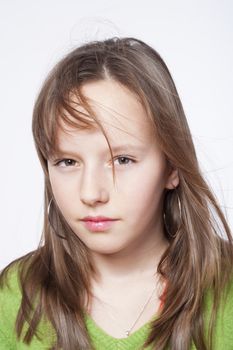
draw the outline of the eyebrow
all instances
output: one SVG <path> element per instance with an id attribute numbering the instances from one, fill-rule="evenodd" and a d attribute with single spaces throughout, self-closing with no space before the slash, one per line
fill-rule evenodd
<path id="1" fill-rule="evenodd" d="M 112 146 L 111 148 L 113 152 L 127 152 L 132 150 L 140 152 L 144 151 L 145 149 L 144 145 L 140 146 L 141 145 L 138 145 L 125 144 L 123 145 Z M 58 148 L 57 152 L 55 153 L 62 155 L 70 154 L 71 155 L 77 155 L 78 151 L 76 152 L 72 150 L 72 151 Z M 108 152 L 106 151 L 102 152 L 104 153 Z"/>

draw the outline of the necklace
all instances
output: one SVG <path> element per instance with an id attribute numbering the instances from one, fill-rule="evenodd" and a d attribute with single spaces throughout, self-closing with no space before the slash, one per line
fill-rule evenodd
<path id="1" fill-rule="evenodd" d="M 138 320 L 142 314 L 144 310 L 148 304 L 151 299 L 153 294 L 156 289 L 156 287 L 155 287 L 152 292 L 149 298 L 144 305 L 139 315 L 129 330 L 126 331 L 126 336 L 128 337 L 130 335 L 133 328 Z"/>
<path id="2" fill-rule="evenodd" d="M 127 335 L 125 336 L 128 337 L 131 333 L 132 330 L 139 318 L 140 318 L 146 307 L 150 301 L 154 293 L 157 288 L 157 286 L 154 288 L 153 288 L 152 292 L 147 300 L 143 306 L 138 316 L 131 327 L 127 330 L 123 332 Z M 114 319 L 115 323 L 117 321 L 112 315 L 110 316 Z M 100 299 L 96 297 L 96 298 L 100 300 Z M 102 301 L 101 302 L 102 304 Z"/>

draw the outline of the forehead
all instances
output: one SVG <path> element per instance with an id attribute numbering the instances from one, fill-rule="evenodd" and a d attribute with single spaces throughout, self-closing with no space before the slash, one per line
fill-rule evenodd
<path id="1" fill-rule="evenodd" d="M 98 134 L 102 133 L 101 129 L 96 120 L 100 123 L 106 133 L 107 137 L 111 141 L 134 143 L 143 143 L 150 142 L 154 137 L 152 130 L 152 123 L 147 114 L 138 97 L 128 89 L 119 83 L 112 80 L 100 80 L 102 81 L 93 82 L 85 84 L 81 90 L 82 94 L 91 110 L 92 115 L 82 106 L 75 94 L 72 97 L 72 108 L 76 110 L 77 120 L 80 113 L 82 119 L 85 119 L 88 123 L 88 128 L 83 130 L 68 125 L 61 121 L 61 129 L 58 129 L 57 138 L 58 143 L 64 142 L 70 138 L 79 137 L 81 141 L 86 135 L 93 139 Z M 74 118 L 69 115 L 69 119 Z"/>

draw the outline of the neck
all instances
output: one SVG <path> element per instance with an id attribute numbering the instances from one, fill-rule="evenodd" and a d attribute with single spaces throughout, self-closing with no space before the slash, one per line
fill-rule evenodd
<path id="1" fill-rule="evenodd" d="M 163 234 L 159 235 L 153 235 L 152 239 L 144 240 L 144 242 L 136 242 L 130 247 L 112 254 L 103 254 L 92 252 L 92 262 L 96 272 L 94 279 L 97 283 L 106 285 L 119 284 L 119 283 L 123 285 L 127 282 L 127 284 L 137 282 L 138 278 L 147 280 L 155 275 L 157 271 L 157 267 L 162 255 L 169 246 L 168 242 Z"/>

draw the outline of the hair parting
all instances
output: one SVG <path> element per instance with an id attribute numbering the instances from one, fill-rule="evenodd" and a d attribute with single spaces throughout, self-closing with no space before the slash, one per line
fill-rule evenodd
<path id="1" fill-rule="evenodd" d="M 23 335 L 25 344 L 29 344 L 33 336 L 37 334 L 37 326 L 43 316 L 52 324 L 54 331 L 54 344 L 51 344 L 51 349 L 73 350 L 77 349 L 88 350 L 92 348 L 84 321 L 84 313 L 91 300 L 90 276 L 96 273 L 87 248 L 68 225 L 54 199 L 48 173 L 47 161 L 57 153 L 58 147 L 56 138 L 58 127 L 64 130 L 70 126 L 82 129 L 87 128 L 99 127 L 106 139 L 112 159 L 113 155 L 105 129 L 98 119 L 90 101 L 83 95 L 82 86 L 87 83 L 107 79 L 112 79 L 132 91 L 146 110 L 151 127 L 167 159 L 179 172 L 179 186 L 174 190 L 167 190 L 164 199 L 164 209 L 167 225 L 164 229 L 170 244 L 160 261 L 157 272 L 167 280 L 167 290 L 163 308 L 158 318 L 154 320 L 145 346 L 153 345 L 155 350 L 161 350 L 168 346 L 173 350 L 189 350 L 192 341 L 198 349 L 211 350 L 214 324 L 222 292 L 232 277 L 233 262 L 232 235 L 220 206 L 199 168 L 193 142 L 181 102 L 171 75 L 165 63 L 157 52 L 143 41 L 133 38 L 111 38 L 106 40 L 87 43 L 73 50 L 60 61 L 55 66 L 44 83 L 36 100 L 33 115 L 32 128 L 35 145 L 44 173 L 44 223 L 42 236 L 38 248 L 8 265 L 2 272 L 0 282 L 13 264 L 19 264 L 19 280 L 22 287 L 22 301 L 16 323 L 16 329 L 18 337 Z M 213 306 L 209 324 L 207 337 L 205 337 L 203 315 L 205 295 L 211 290 L 213 295 Z M 47 208 L 52 198 L 53 202 L 50 208 L 50 225 Z M 27 322 L 29 326 L 26 333 L 22 333 L 23 325 Z M 53 232 L 55 231 L 66 239 L 61 239 Z M 181 208 L 176 197 L 179 196 Z M 168 232 L 175 236 L 172 239 Z"/>

